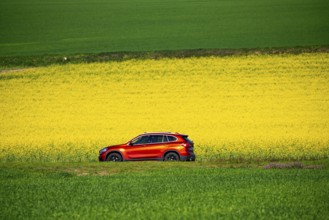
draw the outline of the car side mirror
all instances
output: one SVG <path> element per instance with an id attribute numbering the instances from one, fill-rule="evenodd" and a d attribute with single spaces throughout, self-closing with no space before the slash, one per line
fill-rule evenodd
<path id="1" fill-rule="evenodd" d="M 133 144 L 134 143 L 130 142 L 129 141 L 128 146 L 133 146 Z"/>

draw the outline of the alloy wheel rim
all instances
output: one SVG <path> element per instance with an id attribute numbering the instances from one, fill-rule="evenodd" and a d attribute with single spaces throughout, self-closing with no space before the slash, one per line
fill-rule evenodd
<path id="1" fill-rule="evenodd" d="M 116 156 L 112 156 L 111 159 L 113 161 L 118 161 L 119 158 Z"/>
<path id="2" fill-rule="evenodd" d="M 174 161 L 172 160 L 177 160 L 175 156 L 176 155 L 169 155 L 169 160 Z"/>

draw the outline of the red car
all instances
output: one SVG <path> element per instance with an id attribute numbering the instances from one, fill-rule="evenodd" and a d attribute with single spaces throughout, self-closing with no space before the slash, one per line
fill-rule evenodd
<path id="1" fill-rule="evenodd" d="M 99 155 L 99 161 L 119 161 L 142 160 L 155 160 L 176 161 L 180 160 L 189 161 L 195 161 L 194 146 L 194 142 L 188 139 L 188 135 L 176 133 L 164 132 L 147 132 L 136 137 L 124 144 L 117 145 L 111 146 L 106 147 L 100 150 Z"/>

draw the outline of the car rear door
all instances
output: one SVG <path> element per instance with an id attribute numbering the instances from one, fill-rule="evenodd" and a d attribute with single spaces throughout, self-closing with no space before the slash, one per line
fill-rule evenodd
<path id="1" fill-rule="evenodd" d="M 155 159 L 161 159 L 162 157 L 163 152 L 164 152 L 166 147 L 163 140 L 164 140 L 164 135 L 151 135 L 150 138 L 150 143 L 145 146 L 145 149 L 150 157 L 150 158 Z"/>

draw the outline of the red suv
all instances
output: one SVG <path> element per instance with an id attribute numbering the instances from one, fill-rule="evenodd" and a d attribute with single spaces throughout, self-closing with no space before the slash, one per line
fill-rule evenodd
<path id="1" fill-rule="evenodd" d="M 176 133 L 164 132 L 147 132 L 136 137 L 128 142 L 124 144 L 117 145 L 111 146 L 106 147 L 100 150 L 99 155 L 99 161 L 118 161 L 141 160 L 155 160 L 176 161 L 180 160 L 189 161 L 195 161 L 194 146 L 194 142 L 188 139 L 188 135 Z"/>

